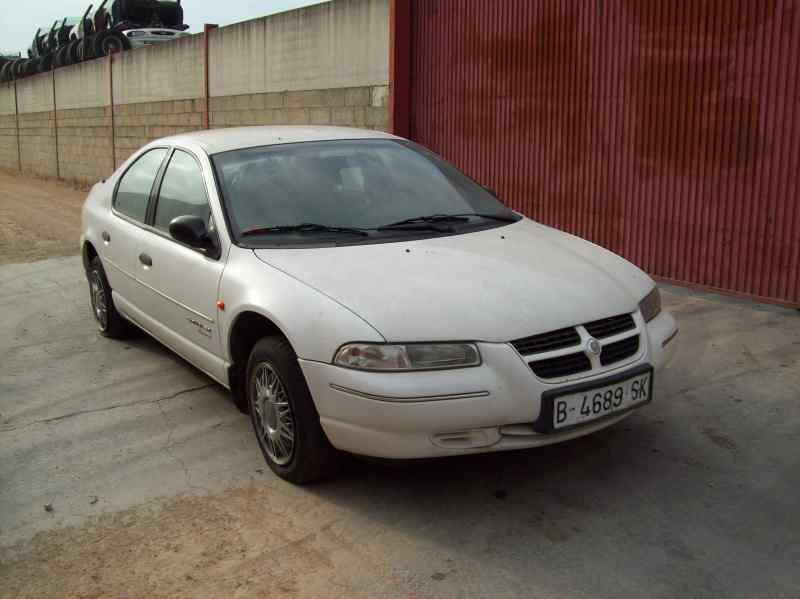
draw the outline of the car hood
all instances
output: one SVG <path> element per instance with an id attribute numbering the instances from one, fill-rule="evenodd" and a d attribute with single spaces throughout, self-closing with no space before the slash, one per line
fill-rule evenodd
<path id="1" fill-rule="evenodd" d="M 328 248 L 280 249 L 254 249 L 260 260 L 307 284 L 355 312 L 378 330 L 387 341 L 436 341 L 447 340 L 506 341 L 636 310 L 639 302 L 654 285 L 648 275 L 615 254 L 576 237 L 525 219 L 513 224 L 470 233 L 421 240 Z"/>

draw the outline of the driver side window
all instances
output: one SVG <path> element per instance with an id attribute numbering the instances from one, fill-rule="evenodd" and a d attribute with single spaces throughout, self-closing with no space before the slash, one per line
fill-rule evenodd
<path id="1" fill-rule="evenodd" d="M 189 154 L 180 150 L 176 150 L 169 162 L 160 187 L 156 207 L 154 227 L 168 233 L 170 221 L 179 216 L 190 215 L 199 216 L 209 227 L 210 215 L 210 209 L 205 187 L 202 170 L 197 161 Z"/>

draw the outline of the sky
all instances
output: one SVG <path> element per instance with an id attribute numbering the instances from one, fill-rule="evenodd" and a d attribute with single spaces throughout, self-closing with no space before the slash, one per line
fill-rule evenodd
<path id="1" fill-rule="evenodd" d="M 91 3 L 99 4 L 101 0 L 26 0 L 22 2 L 14 2 L 13 10 L 2 9 L 0 16 L 0 51 L 24 51 L 29 47 L 37 28 L 50 25 L 57 19 L 68 17 L 79 17 Z M 191 26 L 189 32 L 200 32 L 204 23 L 213 23 L 224 25 L 317 3 L 325 0 L 229 0 L 222 2 L 218 0 L 182 0 L 185 22 Z"/>

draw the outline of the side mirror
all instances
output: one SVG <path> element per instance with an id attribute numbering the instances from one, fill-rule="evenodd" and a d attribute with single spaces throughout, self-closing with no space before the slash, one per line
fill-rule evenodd
<path id="1" fill-rule="evenodd" d="M 175 218 L 170 222 L 169 229 L 170 234 L 174 239 L 191 247 L 204 251 L 213 257 L 218 248 L 215 237 L 210 234 L 203 219 L 195 215 L 183 215 Z"/>

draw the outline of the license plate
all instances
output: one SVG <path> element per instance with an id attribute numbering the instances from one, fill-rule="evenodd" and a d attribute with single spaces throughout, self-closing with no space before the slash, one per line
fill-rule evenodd
<path id="1" fill-rule="evenodd" d="M 551 431 L 569 428 L 629 410 L 651 400 L 652 390 L 652 368 L 608 384 L 565 393 L 551 398 L 552 408 L 550 426 L 548 427 Z"/>

